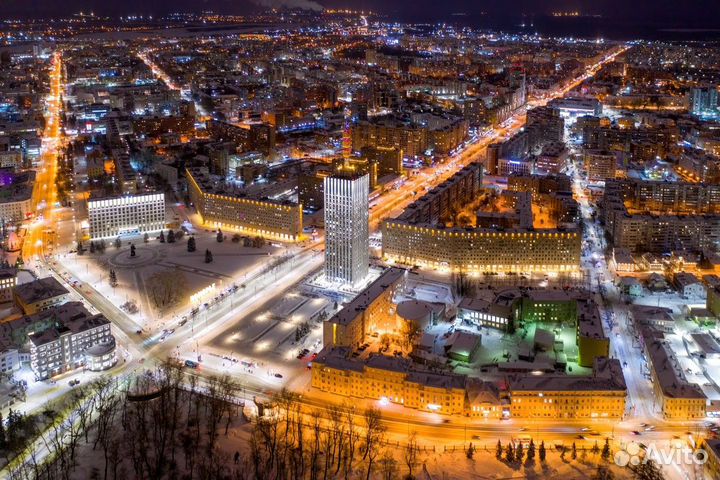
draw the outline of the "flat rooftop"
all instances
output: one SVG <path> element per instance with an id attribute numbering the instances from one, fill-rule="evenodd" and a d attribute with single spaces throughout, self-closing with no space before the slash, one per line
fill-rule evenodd
<path id="1" fill-rule="evenodd" d="M 360 312 L 365 310 L 371 306 L 390 286 L 395 284 L 406 274 L 406 270 L 398 268 L 390 268 L 381 275 L 359 294 L 341 310 L 328 320 L 328 322 L 344 325 L 350 324 L 357 316 Z"/>
<path id="2" fill-rule="evenodd" d="M 688 382 L 685 377 L 677 360 L 666 344 L 664 335 L 650 326 L 643 326 L 641 329 L 641 334 L 644 340 L 649 359 L 660 387 L 666 397 L 675 398 L 702 399 L 707 398 L 702 390 L 697 384 Z"/>
<path id="3" fill-rule="evenodd" d="M 15 295 L 19 298 L 26 304 L 31 304 L 40 301 L 64 295 L 70 293 L 53 277 L 46 277 L 34 281 L 19 285 L 15 287 Z"/>
<path id="4" fill-rule="evenodd" d="M 591 376 L 579 376 L 547 374 L 543 375 L 528 375 L 522 376 L 512 381 L 510 387 L 511 391 L 592 391 L 596 390 L 609 391 L 626 391 L 627 388 L 619 359 L 609 359 L 602 357 L 596 359 Z"/>

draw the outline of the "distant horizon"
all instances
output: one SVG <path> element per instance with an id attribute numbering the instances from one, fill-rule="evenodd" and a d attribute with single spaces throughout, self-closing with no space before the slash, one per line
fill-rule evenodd
<path id="1" fill-rule="evenodd" d="M 720 41 L 720 27 L 661 22 L 611 21 L 601 16 L 587 16 L 558 18 L 544 14 L 510 17 L 491 14 L 472 14 L 461 12 L 454 12 L 429 17 L 426 13 L 397 15 L 389 14 L 379 14 L 384 20 L 412 25 L 433 25 L 444 23 L 481 30 L 486 30 L 500 33 L 538 35 L 549 37 L 570 37 L 619 41 L 637 40 L 715 42 Z M 63 15 L 5 16 L 6 19 L 42 21 L 52 18 L 69 18 L 82 12 L 67 12 Z M 152 15 L 154 21 L 173 13 L 185 14 L 202 13 L 202 11 L 178 11 Z M 113 20 L 131 14 L 104 14 L 93 12 L 100 17 L 107 17 Z M 254 15 L 268 13 L 268 9 L 257 9 L 243 15 Z M 219 14 L 233 14 L 210 9 L 204 9 Z"/>
<path id="2" fill-rule="evenodd" d="M 667 1 L 637 0 L 630 2 L 618 0 L 598 0 L 590 4 L 576 0 L 507 0 L 501 4 L 489 1 L 447 0 L 440 6 L 432 0 L 401 0 L 386 2 L 374 0 L 172 0 L 108 2 L 101 3 L 90 0 L 67 0 L 60 2 L 45 0 L 7 0 L 1 19 L 42 20 L 52 18 L 67 18 L 82 12 L 115 18 L 132 15 L 160 17 L 173 13 L 201 13 L 205 11 L 231 15 L 251 15 L 268 12 L 270 8 L 301 8 L 311 12 L 320 9 L 347 8 L 374 12 L 385 19 L 402 23 L 447 23 L 465 27 L 520 34 L 538 34 L 550 37 L 573 37 L 591 39 L 601 38 L 618 41 L 637 40 L 682 41 L 720 41 L 720 2 L 708 0 L 692 0 L 678 4 Z M 575 13 L 579 16 L 553 16 Z"/>
<path id="3" fill-rule="evenodd" d="M 210 10 L 223 14 L 250 14 L 271 8 L 288 7 L 302 8 L 310 10 L 341 8 L 370 11 L 384 15 L 393 20 L 404 21 L 408 19 L 428 21 L 446 21 L 451 18 L 478 18 L 482 16 L 503 23 L 520 23 L 523 17 L 548 18 L 554 14 L 578 13 L 581 17 L 557 18 L 562 21 L 581 20 L 585 17 L 601 16 L 612 29 L 616 24 L 670 28 L 720 29 L 720 2 L 712 0 L 691 0 L 683 2 L 640 0 L 629 2 L 622 0 L 598 0 L 590 4 L 576 0 L 506 0 L 501 4 L 487 0 L 447 0 L 440 6 L 432 0 L 398 0 L 391 2 L 376 0 L 175 0 L 156 0 L 149 2 L 142 0 L 128 0 L 116 3 L 87 0 L 66 0 L 62 2 L 47 0 L 6 0 L 1 18 L 29 18 L 38 19 L 56 16 L 69 16 L 75 13 L 92 11 L 102 16 L 147 15 L 160 16 L 175 12 L 184 13 L 199 13 Z"/>

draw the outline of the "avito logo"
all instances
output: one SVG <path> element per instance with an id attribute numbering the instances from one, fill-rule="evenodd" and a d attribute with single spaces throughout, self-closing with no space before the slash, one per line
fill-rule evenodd
<path id="1" fill-rule="evenodd" d="M 708 458 L 707 454 L 703 449 L 694 450 L 685 446 L 678 448 L 664 447 L 660 447 L 652 443 L 644 449 L 636 442 L 630 442 L 621 450 L 615 453 L 614 458 L 615 464 L 622 467 L 628 466 L 636 466 L 651 459 L 661 465 L 702 465 L 706 463 Z"/>

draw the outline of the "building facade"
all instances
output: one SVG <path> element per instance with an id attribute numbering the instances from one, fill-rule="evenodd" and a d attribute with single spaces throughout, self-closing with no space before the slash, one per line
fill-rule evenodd
<path id="1" fill-rule="evenodd" d="M 383 222 L 382 231 L 383 255 L 386 261 L 406 265 L 471 272 L 572 272 L 577 270 L 580 264 L 581 234 L 577 229 L 531 229 L 532 225 L 522 225 L 518 228 L 485 228 L 479 218 L 477 228 L 446 227 L 447 222 L 453 221 L 453 212 L 457 205 L 465 205 L 475 200 L 478 196 L 482 182 L 481 164 L 474 163 L 465 167 L 442 184 L 414 202 L 398 217 Z"/>
<path id="2" fill-rule="evenodd" d="M 341 310 L 323 324 L 323 345 L 356 348 L 365 342 L 366 336 L 372 332 L 387 329 L 389 324 L 396 321 L 396 305 L 392 302 L 396 292 L 403 284 L 406 274 L 405 270 L 397 268 L 392 268 L 387 270 Z"/>
<path id="3" fill-rule="evenodd" d="M 145 233 L 158 232 L 164 229 L 166 224 L 165 198 L 163 193 L 147 193 L 95 199 L 88 200 L 88 213 L 91 239 L 113 238 L 124 235 L 136 235 Z"/>
<path id="4" fill-rule="evenodd" d="M 324 179 L 324 207 L 326 239 L 325 244 L 325 276 L 329 281 L 358 286 L 364 282 L 367 277 L 369 269 L 369 209 L 368 205 L 369 179 L 368 174 L 359 174 L 352 172 L 335 174 Z"/>
<path id="5" fill-rule="evenodd" d="M 550 418 L 554 419 L 607 418 L 621 420 L 625 416 L 627 389 L 619 359 L 598 358 L 594 363 L 592 376 L 552 375 L 526 375 L 510 383 L 511 413 L 514 418 Z"/>
<path id="6" fill-rule="evenodd" d="M 90 351 L 94 360 L 90 366 L 97 370 L 110 368 L 116 363 L 115 348 L 115 339 L 111 332 L 111 322 L 101 314 L 93 315 L 79 302 L 70 302 L 39 314 L 35 317 L 28 317 L 27 323 L 35 323 L 40 329 L 29 334 L 30 364 L 37 380 L 42 380 L 82 366 L 87 366 L 86 352 Z M 102 361 L 98 362 L 96 353 L 101 352 Z M 46 324 L 47 328 L 39 327 Z"/>
<path id="7" fill-rule="evenodd" d="M 396 220 L 389 220 L 383 223 L 383 255 L 386 261 L 393 263 L 443 269 L 460 270 L 468 272 L 576 272 L 580 264 L 581 236 L 580 231 L 521 231 L 499 231 L 488 229 L 474 229 L 470 230 L 459 228 L 446 229 L 424 225 L 418 225 Z"/>
<path id="8" fill-rule="evenodd" d="M 584 151 L 583 157 L 585 170 L 587 174 L 588 181 L 593 182 L 603 182 L 608 179 L 614 179 L 616 175 L 617 165 L 617 161 L 616 154 L 608 151 L 588 149 Z"/>
<path id="9" fill-rule="evenodd" d="M 678 250 L 699 251 L 716 251 L 720 246 L 720 186 L 679 182 L 662 182 L 626 179 L 606 182 L 605 190 L 602 202 L 602 212 L 605 229 L 612 239 L 613 246 L 626 249 L 632 252 L 640 251 L 662 253 Z"/>
<path id="10" fill-rule="evenodd" d="M 0 268 L 0 303 L 12 301 L 13 299 L 13 291 L 17 284 L 17 269 L 13 267 L 7 267 L 5 268 Z"/>
<path id="11" fill-rule="evenodd" d="M 187 170 L 188 190 L 190 198 L 204 224 L 224 229 L 239 230 L 247 234 L 261 236 L 286 241 L 298 241 L 302 235 L 302 205 L 287 201 L 276 201 L 261 197 L 257 198 L 232 194 L 224 191 L 216 191 L 209 183 L 204 175 L 196 170 Z"/>
<path id="12" fill-rule="evenodd" d="M 312 364 L 312 386 L 322 391 L 349 397 L 374 399 L 398 404 L 410 408 L 444 414 L 462 414 L 466 412 L 466 377 L 462 375 L 436 373 L 413 369 L 411 362 L 401 358 L 378 355 L 373 355 L 366 362 L 348 358 L 349 350 L 340 348 L 325 348 Z"/>
<path id="13" fill-rule="evenodd" d="M 46 310 L 63 303 L 68 299 L 69 291 L 62 286 L 54 277 L 45 277 L 16 286 L 13 293 L 13 297 L 16 304 L 26 315 L 31 315 L 41 311 Z"/>

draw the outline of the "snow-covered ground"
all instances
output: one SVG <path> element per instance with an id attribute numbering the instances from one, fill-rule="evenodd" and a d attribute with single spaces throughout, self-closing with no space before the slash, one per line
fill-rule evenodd
<path id="1" fill-rule="evenodd" d="M 129 242 L 125 241 L 120 249 L 116 249 L 113 242 L 109 240 L 104 254 L 91 254 L 87 251 L 83 256 L 68 252 L 57 259 L 57 265 L 71 284 L 75 281 L 89 284 L 99 293 L 118 307 L 129 301 L 135 301 L 139 309 L 137 313 L 129 315 L 133 321 L 144 328 L 153 330 L 161 327 L 173 318 L 183 316 L 191 307 L 189 300 L 191 295 L 215 284 L 218 293 L 234 284 L 239 285 L 281 255 L 292 252 L 295 247 L 276 246 L 269 244 L 261 248 L 243 247 L 241 243 L 233 243 L 229 234 L 223 243 L 216 242 L 216 233 L 196 230 L 196 252 L 187 252 L 187 236 L 174 243 L 160 243 L 155 237 L 148 243 L 144 243 L 141 238 L 132 242 L 136 247 L 136 258 L 131 258 L 129 254 Z M 148 281 L 153 274 L 164 270 L 172 270 L 183 276 L 187 285 L 186 296 L 188 300 L 165 312 L 158 312 L 148 295 Z M 115 270 L 118 282 L 116 288 L 110 287 L 109 274 L 111 269 Z M 212 252 L 213 259 L 212 263 L 205 263 L 205 252 L 207 248 Z"/>

